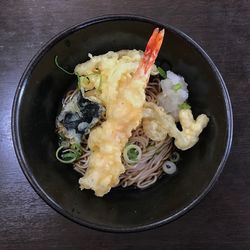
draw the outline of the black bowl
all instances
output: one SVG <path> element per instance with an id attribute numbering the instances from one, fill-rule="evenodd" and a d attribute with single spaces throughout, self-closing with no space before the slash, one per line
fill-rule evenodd
<path id="1" fill-rule="evenodd" d="M 228 92 L 221 76 L 215 65 L 203 50 L 190 37 L 170 26 L 161 24 L 141 17 L 125 16 L 107 16 L 94 19 L 66 30 L 58 35 L 45 45 L 32 60 L 23 75 L 18 86 L 14 100 L 12 116 L 12 129 L 14 145 L 19 162 L 25 175 L 35 190 L 49 205 L 62 214 L 76 222 L 89 227 L 102 230 L 119 232 L 144 230 L 158 226 L 171 221 L 183 214 L 200 201 L 210 189 L 217 179 L 222 170 L 229 153 L 232 137 L 232 112 Z M 55 120 L 62 98 L 66 91 L 76 80 L 74 76 L 66 75 L 55 66 L 54 57 L 58 54 L 60 63 L 69 70 L 73 71 L 75 65 L 86 60 L 88 52 L 97 55 L 112 50 L 116 51 L 122 49 L 144 49 L 154 27 L 165 28 L 166 32 L 165 39 L 158 58 L 159 63 L 165 63 L 175 72 L 183 75 L 189 84 L 190 100 L 194 114 L 206 113 L 210 118 L 209 124 L 200 137 L 199 143 L 189 150 L 182 153 L 178 174 L 171 178 L 163 178 L 150 188 L 142 190 L 114 188 L 111 192 L 102 198 L 97 198 L 91 190 L 80 191 L 78 184 L 79 175 L 69 166 L 60 164 L 55 157 L 55 153 L 57 146 L 57 138 L 55 134 Z"/>

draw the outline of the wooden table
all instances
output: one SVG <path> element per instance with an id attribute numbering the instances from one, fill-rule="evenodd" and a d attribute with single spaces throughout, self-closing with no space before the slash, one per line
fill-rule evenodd
<path id="1" fill-rule="evenodd" d="M 115 249 L 213 249 L 250 249 L 250 135 L 249 99 L 250 93 L 249 82 L 250 74 L 250 2 L 246 0 L 194 1 L 177 0 L 173 1 L 162 0 L 154 1 L 144 0 L 140 1 L 130 0 L 117 1 L 77 0 L 73 1 L 25 0 L 16 1 L 12 0 L 6 1 L 1 0 L 0 5 L 0 153 L 0 249 L 85 249 Z M 12 100 L 19 80 L 29 61 L 39 49 L 43 45 L 53 36 L 64 29 L 92 17 L 113 13 L 126 13 L 143 15 L 164 23 L 170 24 L 187 33 L 203 47 L 215 62 L 223 76 L 231 97 L 234 113 L 234 138 L 232 150 L 224 171 L 215 186 L 202 202 L 183 217 L 169 224 L 156 229 L 140 233 L 120 234 L 105 233 L 89 229 L 76 224 L 60 215 L 47 205 L 34 191 L 24 176 L 19 166 L 13 149 L 10 125 Z"/>

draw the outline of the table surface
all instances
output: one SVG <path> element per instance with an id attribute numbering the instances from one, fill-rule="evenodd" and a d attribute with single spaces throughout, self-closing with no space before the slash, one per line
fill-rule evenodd
<path id="1" fill-rule="evenodd" d="M 115 0 L 98 1 L 76 0 L 72 1 L 26 0 L 10 0 L 0 2 L 0 133 L 0 249 L 110 249 L 231 249 L 250 249 L 250 148 L 250 118 L 248 114 L 249 100 L 250 52 L 249 48 L 250 32 L 250 1 L 245 0 L 195 1 L 176 0 L 172 1 L 165 0 L 151 1 L 145 0 L 139 1 L 131 0 L 113 1 Z M 118 14 L 120 13 L 139 14 L 176 27 L 188 34 L 202 46 L 218 67 L 223 76 L 230 94 L 234 113 L 234 137 L 232 149 L 224 171 L 215 186 L 201 203 L 184 216 L 169 224 L 156 229 L 138 233 L 121 234 L 105 233 L 86 228 L 76 224 L 60 215 L 47 205 L 34 191 L 24 176 L 19 166 L 13 149 L 11 133 L 11 108 L 15 91 L 19 80 L 25 68 L 30 60 L 39 49 L 43 45 L 54 35 L 68 27 L 93 17 L 105 14 Z"/>

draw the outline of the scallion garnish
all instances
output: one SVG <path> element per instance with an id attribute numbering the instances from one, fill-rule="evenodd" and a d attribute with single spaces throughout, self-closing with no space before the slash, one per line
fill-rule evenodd
<path id="1" fill-rule="evenodd" d="M 67 153 L 62 154 L 62 158 L 64 159 L 73 158 L 76 156 L 75 153 L 69 152 Z"/>
<path id="2" fill-rule="evenodd" d="M 182 88 L 182 84 L 180 83 L 178 83 L 174 85 L 173 84 L 172 89 L 176 92 L 180 89 Z"/>
<path id="3" fill-rule="evenodd" d="M 178 105 L 179 109 L 191 109 L 191 106 L 185 102 L 183 103 Z"/>
<path id="4" fill-rule="evenodd" d="M 170 161 L 166 161 L 163 165 L 162 170 L 163 168 L 163 170 L 166 174 L 171 175 L 175 174 L 177 170 L 176 164 L 174 162 Z"/>
<path id="5" fill-rule="evenodd" d="M 57 149 L 56 153 L 56 157 L 59 161 L 63 163 L 68 164 L 72 163 L 79 159 L 82 154 L 82 149 L 80 145 L 78 144 L 73 144 L 69 147 L 71 148 L 65 148 L 65 146 L 61 146 Z"/>
<path id="6" fill-rule="evenodd" d="M 161 77 L 165 79 L 167 78 L 167 75 L 165 70 L 158 66 L 157 69 Z"/>
<path id="7" fill-rule="evenodd" d="M 123 153 L 123 157 L 125 161 L 129 164 L 134 164 L 138 162 L 141 158 L 142 154 L 141 148 L 138 146 L 134 144 L 129 144 L 124 148 Z"/>
<path id="8" fill-rule="evenodd" d="M 169 158 L 170 161 L 175 163 L 179 161 L 180 159 L 180 154 L 179 153 L 175 151 L 176 152 L 173 152 Z"/>
<path id="9" fill-rule="evenodd" d="M 64 146 L 61 146 L 57 149 L 56 154 L 56 158 L 61 162 L 67 164 L 73 163 L 77 158 L 75 154 L 69 155 L 71 156 L 67 155 L 69 149 L 65 149 Z"/>
<path id="10" fill-rule="evenodd" d="M 71 149 L 72 149 L 76 152 L 78 157 L 80 157 L 81 156 L 83 152 L 82 148 L 80 144 L 75 144 L 77 143 L 71 145 Z"/>
<path id="11" fill-rule="evenodd" d="M 58 60 L 58 55 L 57 57 L 56 55 L 54 60 L 57 67 L 67 74 L 72 75 L 74 75 L 74 72 L 70 72 L 65 69 L 61 66 L 59 65 Z"/>

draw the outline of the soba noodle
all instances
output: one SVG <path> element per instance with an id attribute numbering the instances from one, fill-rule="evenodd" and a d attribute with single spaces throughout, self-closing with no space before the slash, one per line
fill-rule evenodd
<path id="1" fill-rule="evenodd" d="M 120 183 L 119 183 L 122 187 L 135 186 L 140 189 L 143 189 L 155 183 L 160 176 L 161 176 L 163 172 L 162 167 L 163 163 L 168 159 L 172 151 L 173 147 L 172 138 L 168 137 L 164 140 L 159 142 L 154 141 L 148 138 L 145 134 L 141 126 L 140 126 L 135 130 L 133 131 L 132 135 L 129 139 L 129 143 L 132 143 L 137 145 L 141 148 L 142 152 L 142 156 L 139 162 L 134 165 L 130 165 L 122 159 L 124 165 L 126 169 L 125 173 L 120 176 Z M 89 157 L 91 153 L 87 145 L 87 136 L 82 142 L 82 147 L 83 153 L 79 160 L 73 164 L 74 170 L 78 172 L 84 176 L 88 166 Z M 157 103 L 157 95 L 161 92 L 160 81 L 159 77 L 154 77 L 148 84 L 146 90 L 146 101 L 150 102 Z M 63 106 L 75 95 L 77 90 L 70 90 L 67 94 L 63 101 Z M 57 132 L 60 134 L 60 127 Z"/>

